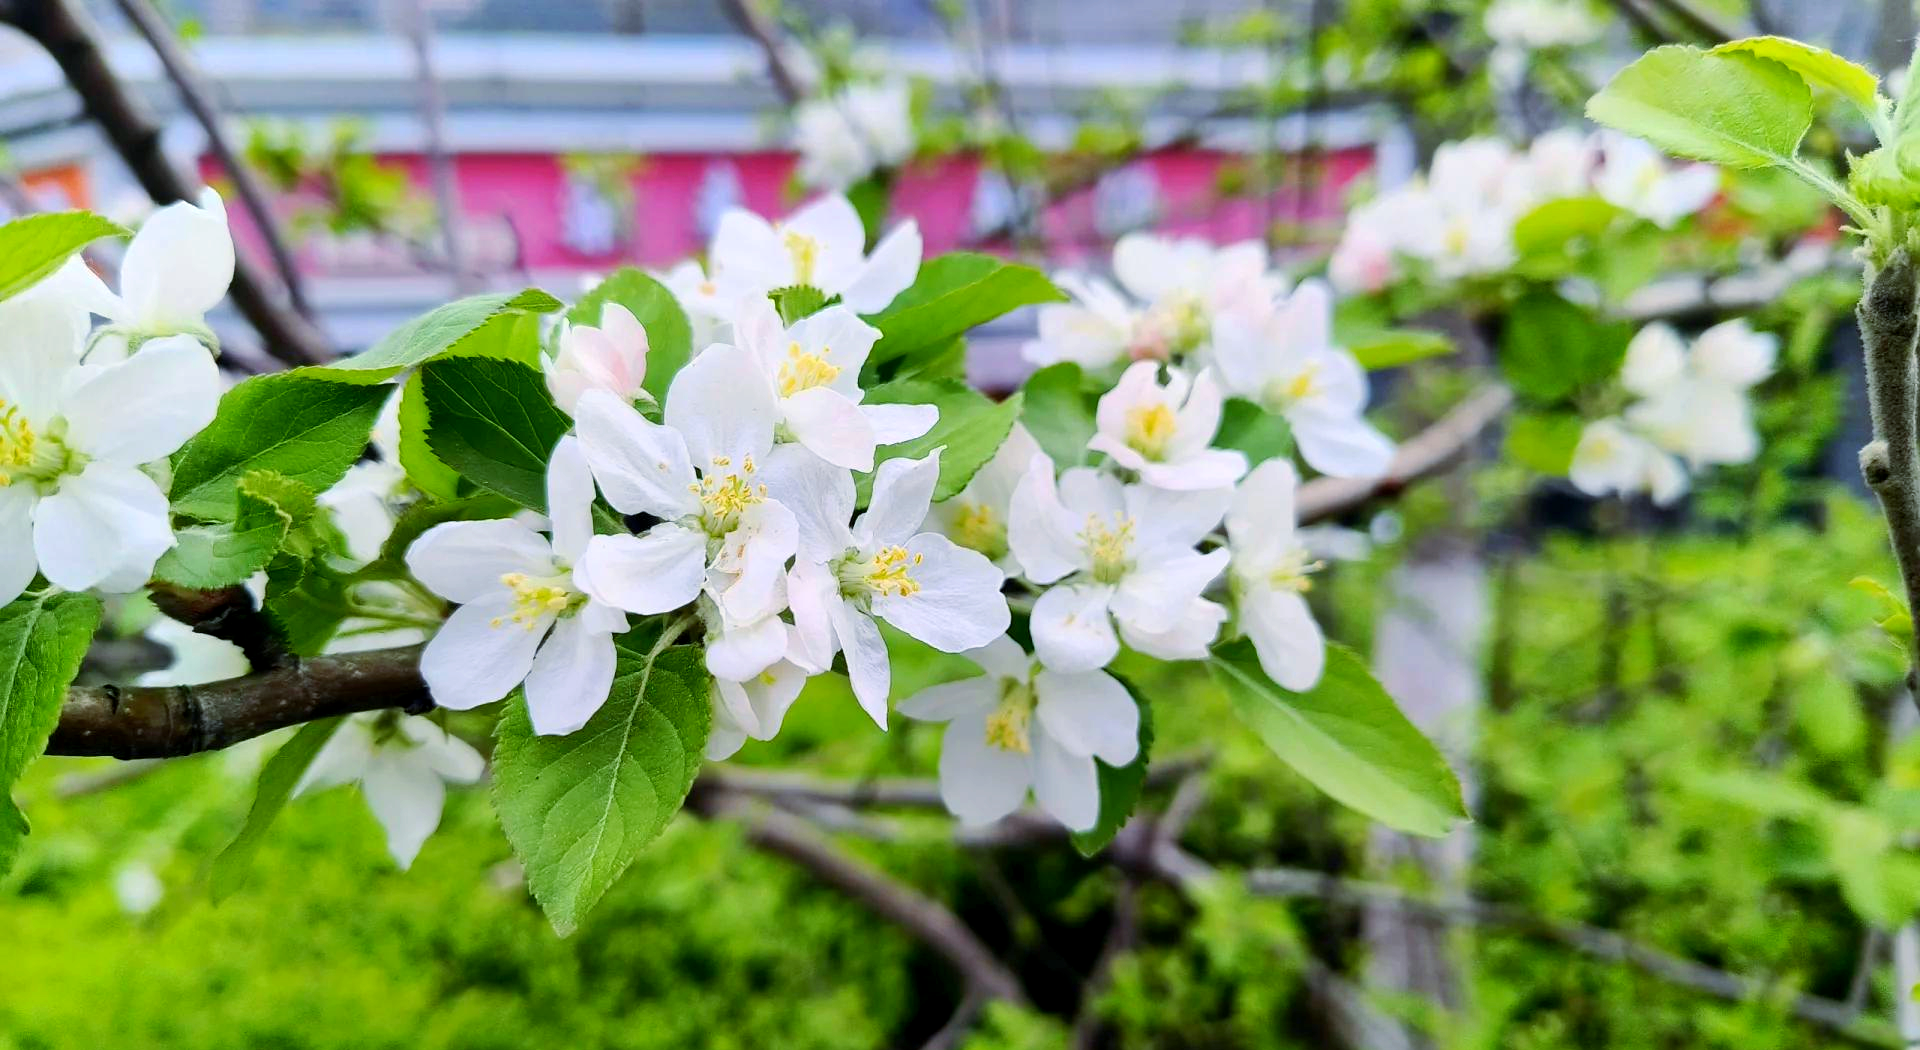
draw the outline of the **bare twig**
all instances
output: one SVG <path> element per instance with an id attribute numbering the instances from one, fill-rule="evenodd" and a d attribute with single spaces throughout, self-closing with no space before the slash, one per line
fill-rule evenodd
<path id="1" fill-rule="evenodd" d="M 1920 391 L 1916 390 L 1915 350 L 1917 326 L 1916 301 L 1920 296 L 1914 261 L 1906 249 L 1901 247 L 1875 272 L 1868 274 L 1867 290 L 1856 309 L 1864 345 L 1874 439 L 1860 451 L 1860 464 L 1864 478 L 1882 506 L 1909 605 L 1920 599 L 1920 450 L 1916 449 L 1916 411 L 1920 411 Z M 1920 617 L 1916 619 L 1907 686 L 1920 703 Z"/>
<path id="2" fill-rule="evenodd" d="M 1461 455 L 1474 441 L 1504 415 L 1514 401 L 1511 390 L 1494 384 L 1468 397 L 1437 422 L 1400 446 L 1383 477 L 1361 479 L 1320 477 L 1301 485 L 1296 504 L 1301 525 L 1326 520 L 1358 508 L 1376 498 L 1394 494 L 1413 482 L 1439 472 Z"/>
<path id="3" fill-rule="evenodd" d="M 809 92 L 804 78 L 793 68 L 777 29 L 760 9 L 755 0 L 720 0 L 720 7 L 740 31 L 758 44 L 765 57 L 767 71 L 776 91 L 786 105 L 791 106 L 805 98 Z"/>
<path id="4" fill-rule="evenodd" d="M 415 57 L 419 110 L 425 134 L 425 144 L 442 238 L 445 263 L 457 291 L 463 294 L 468 290 L 472 276 L 467 267 L 462 227 L 463 216 L 455 162 L 447 144 L 445 128 L 445 100 L 432 56 L 433 27 L 426 0 L 408 0 L 405 6 L 407 35 Z"/>
<path id="5" fill-rule="evenodd" d="M 69 0 L 0 1 L 0 20 L 13 25 L 40 44 L 59 65 L 89 114 L 152 199 L 161 204 L 195 199 L 199 180 L 188 182 L 162 152 L 160 130 L 108 66 L 94 30 Z M 255 266 L 243 256 L 237 258 L 230 294 L 237 308 L 260 334 L 268 354 L 289 365 L 320 363 L 335 356 L 323 335 L 303 317 L 275 300 Z"/>
<path id="6" fill-rule="evenodd" d="M 209 148 L 233 184 L 242 203 L 269 252 L 293 309 L 309 319 L 313 317 L 298 269 L 263 188 L 252 169 L 244 165 L 229 140 L 207 83 L 164 19 L 147 0 L 116 0 L 120 9 L 149 44 L 187 107 L 206 133 Z"/>

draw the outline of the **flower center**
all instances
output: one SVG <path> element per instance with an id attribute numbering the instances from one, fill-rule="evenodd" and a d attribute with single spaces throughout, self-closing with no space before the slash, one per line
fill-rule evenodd
<path id="1" fill-rule="evenodd" d="M 1127 410 L 1125 419 L 1127 444 L 1148 459 L 1158 461 L 1164 456 L 1177 428 L 1177 414 L 1166 404 L 1162 402 L 1149 406 L 1136 406 Z"/>
<path id="2" fill-rule="evenodd" d="M 815 276 L 820 254 L 820 244 L 815 238 L 795 232 L 788 231 L 783 234 L 783 244 L 790 257 L 796 285 L 815 285 Z"/>
<path id="3" fill-rule="evenodd" d="M 67 446 L 61 439 L 65 425 L 57 419 L 51 431 L 38 431 L 17 407 L 0 398 L 0 489 L 19 481 L 50 481 L 67 474 L 76 473 L 86 465 L 87 459 Z"/>
<path id="4" fill-rule="evenodd" d="M 1458 256 L 1466 253 L 1470 243 L 1470 229 L 1465 219 L 1453 221 L 1448 227 L 1444 239 L 1445 250 L 1447 254 Z"/>
<path id="5" fill-rule="evenodd" d="M 1001 701 L 986 723 L 986 740 L 989 745 L 1000 750 L 1021 754 L 1031 753 L 1031 739 L 1030 728 L 1035 705 L 1035 699 L 1031 688 L 1024 683 L 1008 681 L 1003 689 Z"/>
<path id="6" fill-rule="evenodd" d="M 1309 575 L 1325 567 L 1325 561 L 1313 559 L 1304 548 L 1294 548 L 1279 558 L 1263 575 L 1263 583 L 1276 590 L 1288 590 L 1303 594 L 1311 590 L 1314 584 Z"/>
<path id="7" fill-rule="evenodd" d="M 701 525 L 710 536 L 719 537 L 732 532 L 747 509 L 764 501 L 768 488 L 751 480 L 758 469 L 751 455 L 744 457 L 739 469 L 735 472 L 730 456 L 713 456 L 711 469 L 703 474 L 699 481 L 688 486 L 689 491 L 698 497 L 702 505 Z"/>
<path id="8" fill-rule="evenodd" d="M 828 362 L 826 358 L 832 350 L 824 346 L 818 354 L 804 351 L 798 342 L 792 342 L 787 357 L 779 368 L 778 383 L 782 397 L 790 397 L 799 392 L 827 385 L 834 381 L 843 369 Z"/>
<path id="9" fill-rule="evenodd" d="M 561 575 L 541 577 L 516 572 L 504 574 L 500 581 L 513 593 L 514 609 L 509 615 L 492 619 L 489 624 L 497 629 L 511 622 L 529 631 L 536 629 L 546 617 L 565 617 L 586 601 L 584 596 L 572 590 L 568 577 Z"/>
<path id="10" fill-rule="evenodd" d="M 1301 370 L 1289 377 L 1274 380 L 1267 390 L 1267 400 L 1278 409 L 1285 409 L 1308 399 L 1320 392 L 1320 367 L 1318 362 L 1309 362 Z"/>
<path id="11" fill-rule="evenodd" d="M 983 503 L 962 502 L 954 524 L 955 540 L 961 545 L 993 558 L 998 558 L 1007 552 L 1007 528 L 991 507 Z"/>
<path id="12" fill-rule="evenodd" d="M 900 545 L 882 547 L 867 558 L 851 557 L 841 564 L 837 573 L 843 596 L 854 599 L 871 596 L 908 597 L 920 592 L 921 585 L 911 574 L 924 560 L 924 555 L 910 553 Z"/>
<path id="13" fill-rule="evenodd" d="M 1108 521 L 1103 522 L 1099 516 L 1090 514 L 1079 537 L 1092 564 L 1091 571 L 1096 581 L 1105 584 L 1117 583 L 1132 567 L 1132 548 L 1135 526 L 1134 520 L 1123 512 L 1115 512 Z"/>
<path id="14" fill-rule="evenodd" d="M 1141 318 L 1131 351 L 1134 359 L 1165 359 L 1195 350 L 1207 340 L 1209 332 L 1206 310 L 1198 299 L 1189 295 L 1180 295 L 1154 307 Z"/>
<path id="15" fill-rule="evenodd" d="M 15 406 L 0 399 L 0 486 L 10 485 L 16 474 L 22 474 L 33 463 L 38 440 L 34 429 Z"/>

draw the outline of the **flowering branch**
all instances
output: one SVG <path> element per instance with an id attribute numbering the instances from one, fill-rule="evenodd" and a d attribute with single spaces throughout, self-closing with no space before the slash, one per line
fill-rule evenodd
<path id="1" fill-rule="evenodd" d="M 1905 248 L 1897 249 L 1882 267 L 1868 275 L 1866 291 L 1856 311 L 1863 337 L 1874 438 L 1859 453 L 1863 477 L 1881 503 L 1910 606 L 1920 594 L 1920 450 L 1916 449 L 1916 412 L 1920 410 L 1920 391 L 1916 391 L 1916 302 L 1920 295 L 1913 258 Z M 1920 661 L 1920 626 L 1916 628 L 1910 651 L 1914 660 Z M 1910 693 L 1920 681 L 1920 662 L 1907 675 Z"/>
<path id="2" fill-rule="evenodd" d="M 1359 507 L 1376 498 L 1397 493 L 1411 483 L 1434 474 L 1447 466 L 1504 415 L 1513 402 L 1513 393 L 1505 386 L 1490 385 L 1464 400 L 1440 420 L 1399 446 L 1385 474 L 1372 478 L 1321 477 L 1301 485 L 1297 499 L 1300 524 L 1309 524 L 1333 518 Z"/>

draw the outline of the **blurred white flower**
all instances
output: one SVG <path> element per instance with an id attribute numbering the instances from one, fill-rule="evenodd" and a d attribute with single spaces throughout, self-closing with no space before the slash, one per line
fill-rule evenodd
<path id="1" fill-rule="evenodd" d="M 1234 450 L 1209 447 L 1218 428 L 1225 400 L 1209 369 L 1190 380 L 1179 369 L 1170 369 L 1164 386 L 1158 379 L 1159 364 L 1141 360 L 1128 368 L 1115 387 L 1099 399 L 1096 415 L 1097 429 L 1087 448 L 1107 454 L 1118 467 L 1137 472 L 1144 483 L 1171 490 L 1215 489 L 1230 486 L 1248 470 L 1245 454 Z"/>
<path id="2" fill-rule="evenodd" d="M 133 861 L 122 866 L 115 872 L 112 883 L 115 898 L 124 913 L 136 917 L 148 915 L 164 900 L 165 886 L 151 865 L 142 861 Z"/>
<path id="3" fill-rule="evenodd" d="M 1018 565 L 1009 548 L 1007 528 L 1012 495 L 1033 457 L 1042 450 L 1023 424 L 1016 422 L 992 459 L 978 471 L 964 488 L 952 498 L 933 505 L 929 519 L 939 531 L 961 546 L 980 552 L 1007 573 L 1018 572 Z"/>
<path id="4" fill-rule="evenodd" d="M 1295 526 L 1295 491 L 1299 479 L 1291 463 L 1273 458 L 1253 470 L 1239 486 L 1226 519 L 1232 587 L 1241 630 L 1251 639 L 1263 669 L 1274 682 L 1293 691 L 1307 691 L 1317 684 L 1325 664 L 1325 639 L 1303 595 L 1311 588 L 1309 574 L 1320 567 Z"/>
<path id="5" fill-rule="evenodd" d="M 484 760 L 471 746 L 451 735 L 432 719 L 386 713 L 351 716 L 334 733 L 297 783 L 294 796 L 357 782 L 370 811 L 385 830 L 389 852 L 400 869 L 407 870 L 442 819 L 446 784 L 476 784 L 484 770 Z"/>
<path id="6" fill-rule="evenodd" d="M 1597 39 L 1603 27 L 1581 0 L 1497 0 L 1486 9 L 1485 27 L 1489 36 L 1498 44 L 1530 50 L 1581 45 Z"/>
<path id="7" fill-rule="evenodd" d="M 1625 496 L 1646 491 L 1656 504 L 1664 506 L 1675 502 L 1688 489 L 1688 477 L 1685 469 L 1675 457 L 1659 448 L 1614 416 L 1588 423 L 1583 430 L 1573 456 L 1569 476 L 1572 483 L 1584 493 L 1597 497 L 1616 493 Z"/>
<path id="8" fill-rule="evenodd" d="M 1603 199 L 1667 229 L 1705 207 L 1718 193 L 1722 176 L 1718 168 L 1702 164 L 1689 164 L 1675 168 L 1648 142 L 1607 130 L 1601 134 L 1602 165 L 1595 179 L 1595 189 Z"/>
<path id="9" fill-rule="evenodd" d="M 795 140 L 800 152 L 798 176 L 808 186 L 840 193 L 879 169 L 897 167 L 911 156 L 915 145 L 909 88 L 902 82 L 852 84 L 835 95 L 803 101 L 794 110 Z"/>

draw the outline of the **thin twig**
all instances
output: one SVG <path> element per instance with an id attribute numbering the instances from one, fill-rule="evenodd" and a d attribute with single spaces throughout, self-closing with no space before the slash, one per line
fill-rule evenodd
<path id="1" fill-rule="evenodd" d="M 445 102 L 432 54 L 433 25 L 426 0 L 409 0 L 406 4 L 406 32 L 414 54 L 419 111 L 425 134 L 425 145 L 443 245 L 444 261 L 458 293 L 465 294 L 473 276 L 468 269 L 463 234 L 463 214 L 454 157 L 448 147 L 445 126 Z"/>
<path id="2" fill-rule="evenodd" d="M 1502 385 L 1491 385 L 1466 398 L 1434 424 L 1400 446 L 1384 475 L 1376 478 L 1318 478 L 1301 485 L 1295 504 L 1301 525 L 1327 520 L 1361 507 L 1373 499 L 1397 493 L 1404 488 L 1447 467 L 1479 437 L 1504 415 L 1513 403 L 1512 391 Z"/>
<path id="3" fill-rule="evenodd" d="M 761 11 L 754 0 L 719 0 L 723 11 L 740 31 L 758 44 L 764 54 L 767 71 L 777 93 L 786 105 L 791 106 L 805 98 L 809 92 L 804 79 L 792 66 L 776 29 Z"/>

